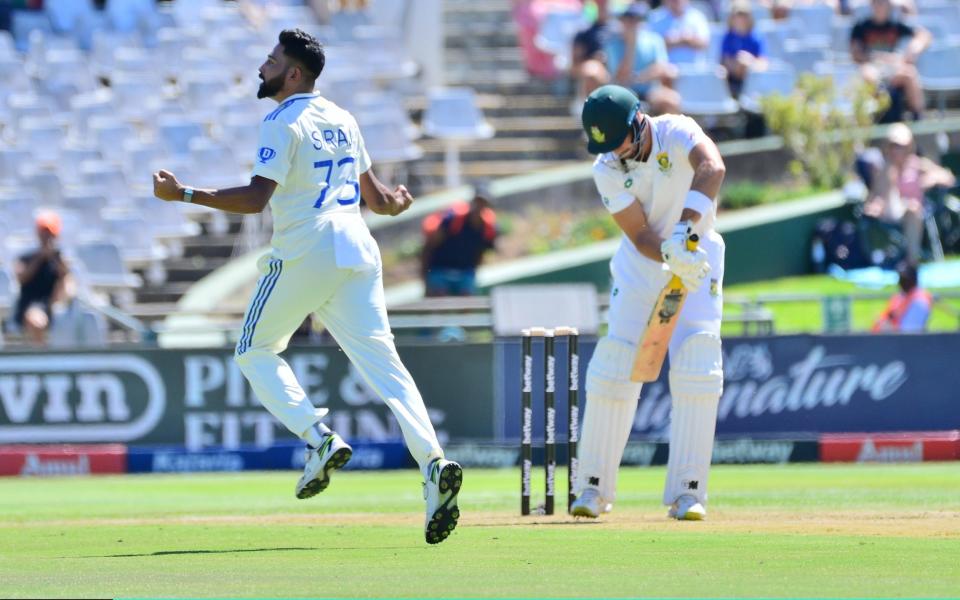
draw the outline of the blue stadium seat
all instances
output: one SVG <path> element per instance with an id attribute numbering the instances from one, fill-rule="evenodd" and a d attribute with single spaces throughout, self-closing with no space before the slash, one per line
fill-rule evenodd
<path id="1" fill-rule="evenodd" d="M 940 48 L 931 48 L 920 55 L 917 61 L 917 68 L 919 73 L 921 84 L 924 90 L 936 92 L 938 96 L 938 107 L 942 114 L 945 109 L 945 95 L 949 92 L 960 90 L 960 56 L 956 48 Z"/>
<path id="2" fill-rule="evenodd" d="M 744 82 L 739 99 L 739 103 L 744 110 L 757 114 L 762 114 L 761 101 L 764 97 L 774 94 L 789 95 L 794 89 L 796 82 L 796 71 L 788 65 L 779 65 L 771 64 L 767 70 L 750 72 Z"/>
<path id="3" fill-rule="evenodd" d="M 730 94 L 726 79 L 719 68 L 708 67 L 704 68 L 687 68 L 681 69 L 674 86 L 681 98 L 681 111 L 686 114 L 701 116 L 713 116 L 730 115 L 738 113 L 740 108 L 738 103 Z"/>

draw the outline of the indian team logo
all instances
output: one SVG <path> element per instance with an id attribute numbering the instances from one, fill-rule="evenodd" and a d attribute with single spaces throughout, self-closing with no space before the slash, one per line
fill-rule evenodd
<path id="1" fill-rule="evenodd" d="M 272 148 L 266 147 L 261 147 L 258 154 L 260 164 L 266 164 L 270 160 L 276 156 L 276 152 Z"/>
<path id="2" fill-rule="evenodd" d="M 592 126 L 590 130 L 592 139 L 598 143 L 604 143 L 606 138 L 604 133 L 596 126 Z"/>
<path id="3" fill-rule="evenodd" d="M 672 165 L 667 152 L 661 152 L 657 154 L 656 158 L 659 169 L 661 172 L 666 173 L 672 169 Z"/>

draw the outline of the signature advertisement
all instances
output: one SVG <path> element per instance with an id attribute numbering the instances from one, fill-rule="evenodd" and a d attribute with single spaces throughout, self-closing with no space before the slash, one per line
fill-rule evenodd
<path id="1" fill-rule="evenodd" d="M 717 429 L 718 439 L 739 437 L 808 439 L 823 433 L 916 431 L 960 429 L 960 372 L 955 365 L 960 352 L 960 334 L 933 334 L 919 336 L 904 335 L 792 336 L 729 338 L 723 341 L 724 365 L 724 391 L 719 404 Z M 632 432 L 636 439 L 667 439 L 671 405 L 666 365 L 657 381 L 644 385 Z M 503 384 L 496 395 L 504 418 L 498 433 L 502 440 L 518 439 L 520 344 L 507 341 L 497 350 L 503 360 L 497 365 L 503 374 Z M 534 440 L 538 431 L 542 439 L 542 422 L 535 419 L 542 411 L 542 368 L 534 373 Z M 596 344 L 586 340 L 581 345 L 583 372 Z M 565 414 L 566 398 L 563 389 L 558 389 L 558 414 Z M 565 433 L 565 421 L 557 431 Z"/>

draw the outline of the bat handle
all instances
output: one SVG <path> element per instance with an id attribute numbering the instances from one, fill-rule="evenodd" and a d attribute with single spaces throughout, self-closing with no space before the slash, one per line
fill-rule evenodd
<path id="1" fill-rule="evenodd" d="M 697 248 L 699 240 L 699 236 L 695 233 L 690 235 L 687 239 L 686 244 L 686 249 L 689 251 L 693 251 Z"/>

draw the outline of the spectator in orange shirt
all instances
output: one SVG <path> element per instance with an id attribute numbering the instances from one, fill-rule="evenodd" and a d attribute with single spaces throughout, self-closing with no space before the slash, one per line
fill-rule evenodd
<path id="1" fill-rule="evenodd" d="M 930 293 L 919 287 L 917 268 L 911 263 L 904 263 L 899 270 L 899 286 L 901 290 L 890 299 L 887 307 L 872 327 L 873 332 L 907 332 L 912 333 L 925 331 L 930 315 L 933 301 Z"/>
<path id="2" fill-rule="evenodd" d="M 422 224 L 425 239 L 421 257 L 421 270 L 427 297 L 476 295 L 476 271 L 486 251 L 493 248 L 497 234 L 495 213 L 489 204 L 492 197 L 486 184 L 476 184 L 474 197 L 470 203 L 460 202 L 448 209 L 428 216 Z"/>

